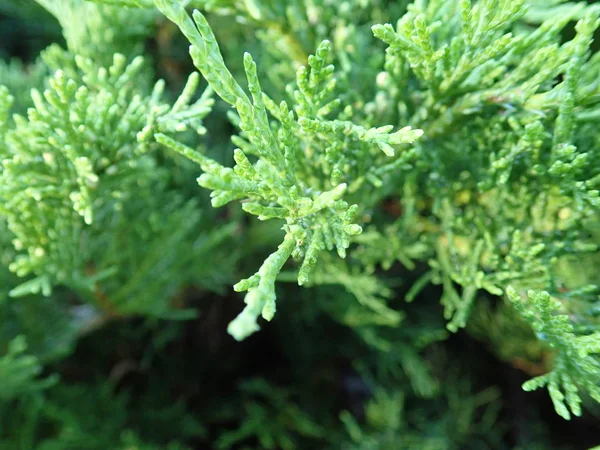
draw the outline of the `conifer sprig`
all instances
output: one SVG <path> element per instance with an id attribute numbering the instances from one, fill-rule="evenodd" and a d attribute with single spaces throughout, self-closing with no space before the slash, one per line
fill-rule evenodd
<path id="1" fill-rule="evenodd" d="M 36 357 L 27 353 L 27 345 L 24 336 L 18 336 L 9 343 L 6 354 L 0 356 L 0 375 L 3 381 L 0 387 L 0 400 L 5 401 L 29 393 L 45 389 L 51 386 L 57 382 L 57 376 L 52 376 L 41 379 L 38 378 L 42 371 L 42 366 Z"/>
<path id="2" fill-rule="evenodd" d="M 55 379 L 40 379 L 42 365 L 67 356 L 79 336 L 112 320 L 140 316 L 149 335 L 138 374 L 150 377 L 163 370 L 145 370 L 160 360 L 180 371 L 173 380 L 184 382 L 187 353 L 173 356 L 164 350 L 188 331 L 167 319 L 192 318 L 197 299 L 202 324 L 217 323 L 222 301 L 204 314 L 205 289 L 230 284 L 249 263 L 259 270 L 233 286 L 245 294 L 245 307 L 227 329 L 239 341 L 260 329 L 261 318 L 271 320 L 284 299 L 286 316 L 271 327 L 279 348 L 291 353 L 285 379 L 298 381 L 291 387 L 252 380 L 228 400 L 223 417 L 209 419 L 211 432 L 226 424 L 217 446 L 243 445 L 245 439 L 258 439 L 265 448 L 317 448 L 345 446 L 340 432 L 325 433 L 317 423 L 326 418 L 321 401 L 310 404 L 314 373 L 334 353 L 358 371 L 340 386 L 350 397 L 368 395 L 362 422 L 342 414 L 354 447 L 475 448 L 483 442 L 472 438 L 480 432 L 488 447 L 502 448 L 493 406 L 478 421 L 483 404 L 500 402 L 493 390 L 474 395 L 456 362 L 453 346 L 439 342 L 461 329 L 488 344 L 500 359 L 531 374 L 523 389 L 547 388 L 558 414 L 566 419 L 580 415 L 589 399 L 600 402 L 600 306 L 596 282 L 600 251 L 600 132 L 600 59 L 592 43 L 600 24 L 600 8 L 592 3 L 555 0 L 36 0 L 43 7 L 30 15 L 18 0 L 0 0 L 1 16 L 25 12 L 32 21 L 62 26 L 66 50 L 52 43 L 35 64 L 0 63 L 0 365 L 0 448 L 46 448 L 147 446 L 141 435 L 121 433 L 125 424 L 116 419 L 113 434 L 100 443 L 89 438 L 88 416 L 72 413 L 91 399 L 111 404 L 109 411 L 125 418 L 128 379 L 120 381 L 118 397 L 109 384 L 77 389 L 65 382 L 41 394 Z M 156 82 L 153 68 L 179 78 L 177 26 L 191 45 L 190 54 L 195 67 L 179 98 L 164 81 Z M 212 212 L 192 188 L 194 163 L 202 169 L 197 183 L 209 190 L 213 207 L 237 207 L 258 219 L 247 223 L 237 211 Z M 179 402 L 167 424 L 182 423 L 184 438 L 204 433 Z M 213 92 L 227 103 L 227 116 L 238 132 L 232 137 L 220 106 L 206 128 L 204 119 L 213 107 Z M 242 367 L 232 346 L 227 368 L 214 367 L 216 375 Z M 24 414 L 39 420 L 40 428 L 10 427 Z M 231 138 L 235 147 L 231 164 L 219 155 Z M 264 261 L 251 261 L 262 245 L 275 249 Z M 121 320 L 117 334 L 137 329 L 137 321 Z M 197 7 L 222 27 L 214 30 Z M 175 24 L 160 22 L 156 6 Z M 155 151 L 162 145 L 174 150 L 169 156 Z M 202 76 L 210 86 L 198 95 Z M 303 289 L 277 283 L 296 281 Z M 244 254 L 244 265 L 230 263 Z M 60 436 L 45 440 L 48 429 Z M 443 304 L 441 314 L 429 300 Z M 207 134 L 210 148 L 199 145 Z M 190 404 L 194 417 L 204 414 Z"/>
<path id="3" fill-rule="evenodd" d="M 167 190 L 167 172 L 156 167 L 154 156 L 148 151 L 156 146 L 153 139 L 155 133 L 176 133 L 190 129 L 203 134 L 202 118 L 211 110 L 210 89 L 195 101 L 199 75 L 192 74 L 180 97 L 172 106 L 162 101 L 164 82 L 158 82 L 148 95 L 136 82 L 144 70 L 143 58 L 137 57 L 128 63 L 125 55 L 115 54 L 109 67 L 101 67 L 94 60 L 55 49 L 45 55 L 52 65 L 71 58 L 75 65 L 66 73 L 59 69 L 48 80 L 49 87 L 43 91 L 32 90 L 33 105 L 26 116 L 14 115 L 14 125 L 0 142 L 3 156 L 0 195 L 2 202 L 1 212 L 13 236 L 12 242 L 17 254 L 9 268 L 20 277 L 34 276 L 11 290 L 13 297 L 40 292 L 48 296 L 55 285 L 69 286 L 112 314 L 119 310 L 125 314 L 145 309 L 162 315 L 169 299 L 156 299 L 162 306 L 150 302 L 142 303 L 136 295 L 144 276 L 159 268 L 151 266 L 169 259 L 178 246 L 171 245 L 169 252 L 158 252 L 154 244 L 145 246 L 145 257 L 130 258 L 118 242 L 128 235 L 128 246 L 138 245 L 142 235 L 147 239 L 168 233 L 167 241 L 183 238 L 199 220 L 198 212 L 194 210 L 195 202 L 183 202 L 181 197 Z M 100 282 L 110 278 L 132 263 L 138 272 L 123 285 L 106 290 L 98 286 Z M 172 290 L 178 277 L 157 275 L 145 288 Z M 155 208 L 162 209 L 168 218 L 159 226 L 143 219 L 144 215 L 151 217 Z M 2 112 L 0 118 L 4 130 L 10 98 L 3 87 L 0 92 Z M 188 225 L 173 232 L 168 223 L 183 215 Z M 149 229 L 141 234 L 130 220 L 143 220 Z M 96 241 L 107 230 L 115 230 L 112 241 Z"/>
<path id="4" fill-rule="evenodd" d="M 529 322 L 539 339 L 547 344 L 557 352 L 552 369 L 549 373 L 534 378 L 523 384 L 523 390 L 530 391 L 546 386 L 558 414 L 567 420 L 571 419 L 571 415 L 580 416 L 582 412 L 580 390 L 584 390 L 595 401 L 600 402 L 600 360 L 598 356 L 600 352 L 600 331 L 584 334 L 576 334 L 575 329 L 568 315 L 560 313 L 562 303 L 545 292 L 528 291 L 526 300 L 522 298 L 513 288 L 509 287 L 506 292 L 510 301 L 523 318 Z"/>
<path id="5" fill-rule="evenodd" d="M 344 258 L 352 236 L 359 234 L 363 228 L 352 222 L 360 206 L 343 201 L 349 184 L 365 178 L 374 178 L 378 166 L 368 163 L 380 160 L 377 150 L 390 157 L 394 156 L 394 147 L 413 143 L 423 133 L 408 126 L 391 134 L 393 125 L 368 129 L 347 120 L 328 119 L 327 116 L 339 110 L 339 101 L 333 98 L 336 83 L 333 66 L 326 64 L 331 44 L 325 40 L 308 60 L 308 67 L 298 68 L 296 86 L 292 91 L 296 105 L 291 109 L 285 100 L 278 105 L 262 92 L 255 63 L 248 53 L 243 56 L 250 98 L 227 69 L 213 33 L 200 11 L 193 11 L 193 20 L 179 4 L 171 0 L 156 0 L 156 5 L 168 18 L 177 24 L 191 43 L 190 52 L 194 63 L 220 97 L 235 108 L 239 118 L 240 136 L 233 140 L 238 147 L 234 155 L 236 165 L 232 170 L 162 135 L 157 136 L 158 140 L 199 163 L 205 172 L 198 180 L 199 184 L 211 190 L 212 206 L 221 206 L 233 200 L 244 200 L 243 209 L 261 219 L 284 219 L 286 236 L 278 251 L 271 255 L 256 275 L 236 285 L 236 290 L 249 290 L 246 299 L 247 307 L 239 317 L 230 324 L 229 331 L 240 340 L 258 329 L 256 319 L 260 313 L 267 320 L 272 319 L 275 309 L 274 283 L 277 274 L 290 255 L 303 260 L 298 276 L 298 284 L 304 284 L 309 280 L 311 271 L 322 251 L 336 249 L 340 257 Z M 257 159 L 255 163 L 250 162 L 249 155 Z M 276 120 L 271 124 L 268 113 Z"/>

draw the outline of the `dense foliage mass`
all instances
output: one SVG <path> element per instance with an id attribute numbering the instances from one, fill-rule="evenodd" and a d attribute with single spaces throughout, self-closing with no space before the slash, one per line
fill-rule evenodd
<path id="1" fill-rule="evenodd" d="M 546 0 L 2 0 L 0 8 L 0 244 L 0 449 L 155 449 L 580 449 L 600 445 L 600 287 L 596 281 L 600 260 L 600 56 L 593 43 L 600 26 L 600 7 L 590 3 Z"/>

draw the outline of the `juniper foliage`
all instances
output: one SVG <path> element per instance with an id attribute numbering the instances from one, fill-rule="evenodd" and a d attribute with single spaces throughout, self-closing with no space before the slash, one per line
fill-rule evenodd
<path id="1" fill-rule="evenodd" d="M 582 2 L 523 0 L 347 0 L 340 2 L 325 0 L 35 0 L 42 8 L 27 10 L 11 1 L 1 11 L 61 28 L 63 41 L 51 43 L 34 62 L 0 62 L 0 372 L 0 444 L 17 448 L 184 448 L 208 441 L 216 448 L 482 448 L 546 448 L 543 438 L 524 437 L 509 445 L 502 432 L 504 391 L 482 385 L 477 369 L 468 369 L 470 356 L 455 352 L 452 342 L 474 338 L 490 348 L 497 359 L 534 377 L 522 385 L 525 392 L 546 386 L 557 413 L 565 419 L 597 411 L 600 395 L 598 290 L 600 180 L 598 118 L 600 114 L 600 59 L 592 44 L 600 26 L 600 7 Z M 70 361 L 81 357 L 75 351 L 116 328 L 125 345 L 118 351 L 129 355 L 107 373 L 102 350 L 90 371 L 108 380 L 70 381 Z M 206 372 L 203 402 L 185 377 L 191 357 L 180 350 L 189 323 L 203 323 L 202 332 L 225 329 L 238 343 L 223 344 L 222 337 L 205 339 L 199 358 Z M 254 371 L 246 377 L 244 348 L 274 337 L 286 363 L 286 376 Z M 334 403 L 331 379 L 341 366 L 352 366 L 348 406 Z M 230 323 L 223 299 L 213 307 L 216 294 L 231 293 L 230 282 L 239 278 L 232 291 L 245 292 L 245 306 Z M 101 418 L 79 414 L 87 396 L 112 418 L 100 434 Z M 148 378 L 147 392 L 127 391 L 129 371 Z M 171 421 L 186 425 L 158 437 L 147 424 Z M 152 402 L 169 404 L 158 392 L 184 399 L 160 415 Z M 224 393 L 209 386 L 221 377 L 236 388 Z M 141 350 L 135 345 L 142 334 L 149 343 Z M 136 407 L 144 412 L 133 419 L 127 411 Z M 191 59 L 176 53 L 188 45 Z M 96 446 L 88 437 L 103 434 Z M 331 364 L 334 353 L 344 362 Z"/>

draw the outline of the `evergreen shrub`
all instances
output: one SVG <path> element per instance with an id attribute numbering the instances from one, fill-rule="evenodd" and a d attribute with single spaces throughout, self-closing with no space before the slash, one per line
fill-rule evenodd
<path id="1" fill-rule="evenodd" d="M 600 5 L 556 0 L 0 0 L 0 436 L 0 450 L 299 449 L 395 450 L 400 449 L 583 449 L 600 445 L 600 59 L 593 40 L 600 26 Z"/>

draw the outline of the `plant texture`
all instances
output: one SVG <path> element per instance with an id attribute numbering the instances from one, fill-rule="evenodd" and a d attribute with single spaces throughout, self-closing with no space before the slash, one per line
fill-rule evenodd
<path id="1" fill-rule="evenodd" d="M 590 2 L 523 0 L 28 0 L 28 8 L 13 0 L 0 6 L 0 23 L 14 23 L 0 48 L 0 137 L 0 445 L 17 449 L 101 448 L 334 449 L 584 448 L 600 444 L 600 308 L 599 267 L 600 225 L 600 57 L 594 42 L 600 27 L 600 7 Z M 548 439 L 548 404 L 564 419 L 582 416 Z M 25 47 L 14 44 L 20 33 L 36 34 Z M 87 399 L 98 411 L 82 414 Z M 564 441 L 572 431 L 582 442 Z M 549 396 L 527 393 L 545 387 Z"/>

